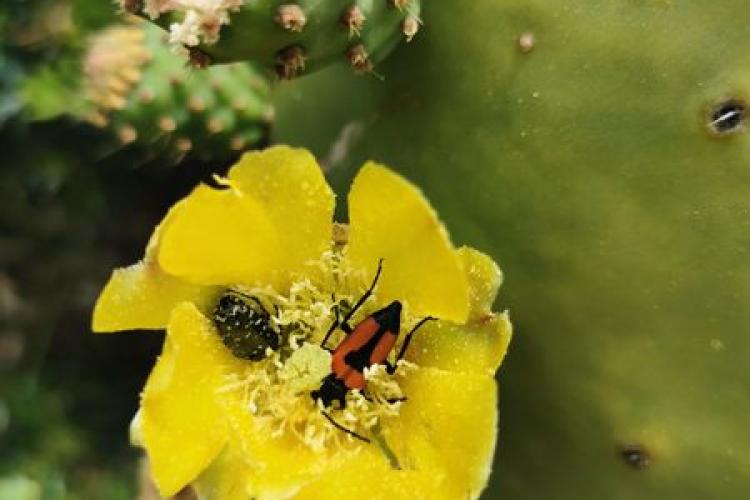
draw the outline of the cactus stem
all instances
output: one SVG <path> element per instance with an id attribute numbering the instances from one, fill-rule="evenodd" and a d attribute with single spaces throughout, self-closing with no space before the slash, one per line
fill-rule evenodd
<path id="1" fill-rule="evenodd" d="M 243 111 L 247 109 L 248 105 L 247 101 L 245 99 L 239 98 L 235 99 L 232 103 L 232 107 L 237 111 Z"/>
<path id="2" fill-rule="evenodd" d="M 281 79 L 292 79 L 299 75 L 305 68 L 305 59 L 304 50 L 302 47 L 295 45 L 284 49 L 280 52 L 277 59 L 276 72 Z"/>
<path id="3" fill-rule="evenodd" d="M 359 37 L 362 29 L 366 20 L 366 19 L 360 7 L 356 5 L 352 5 L 346 9 L 341 18 L 341 24 L 348 28 L 350 38 L 355 36 Z"/>
<path id="4" fill-rule="evenodd" d="M 372 62 L 370 60 L 365 48 L 363 44 L 357 44 L 349 49 L 346 55 L 351 65 L 357 73 L 371 72 L 373 68 Z"/>
<path id="5" fill-rule="evenodd" d="M 158 125 L 159 129 L 165 132 L 171 132 L 175 130 L 177 126 L 175 119 L 168 116 L 164 116 L 158 119 Z"/>
<path id="6" fill-rule="evenodd" d="M 274 18 L 275 22 L 285 30 L 293 32 L 301 32 L 306 24 L 307 19 L 301 7 L 296 4 L 286 4 L 279 6 L 276 14 Z"/>
<path id="7" fill-rule="evenodd" d="M 217 118 L 210 118 L 206 123 L 206 127 L 209 132 L 213 134 L 217 134 L 223 131 L 224 127 L 221 121 Z"/>
<path id="8" fill-rule="evenodd" d="M 412 15 L 408 15 L 404 20 L 402 24 L 402 31 L 406 38 L 406 42 L 411 42 L 413 38 L 419 30 L 421 22 L 417 17 Z"/>
<path id="9" fill-rule="evenodd" d="M 124 125 L 119 129 L 118 133 L 118 137 L 122 146 L 127 145 L 136 141 L 138 137 L 138 133 L 134 127 L 130 125 Z"/>
<path id="10" fill-rule="evenodd" d="M 518 45 L 520 50 L 524 55 L 530 52 L 535 48 L 536 42 L 534 34 L 530 32 L 525 32 L 519 36 L 518 41 Z"/>

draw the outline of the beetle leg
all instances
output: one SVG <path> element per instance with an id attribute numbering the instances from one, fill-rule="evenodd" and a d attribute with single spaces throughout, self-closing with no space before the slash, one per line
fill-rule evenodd
<path id="1" fill-rule="evenodd" d="M 343 426 L 334 420 L 327 412 L 321 411 L 322 415 L 335 427 L 340 430 L 366 443 L 370 443 L 369 439 Z"/>
<path id="2" fill-rule="evenodd" d="M 396 369 L 396 365 L 393 364 L 388 361 L 389 360 L 385 360 L 381 363 L 385 366 L 386 370 L 386 371 L 389 375 L 393 375 L 395 373 Z"/>
<path id="3" fill-rule="evenodd" d="M 408 398 L 404 396 L 405 397 L 391 398 L 387 399 L 386 402 L 390 404 L 393 404 L 399 402 L 404 402 L 408 400 Z"/>

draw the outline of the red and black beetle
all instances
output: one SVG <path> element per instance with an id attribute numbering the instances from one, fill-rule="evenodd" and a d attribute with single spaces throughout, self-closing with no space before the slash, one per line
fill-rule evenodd
<path id="1" fill-rule="evenodd" d="M 338 401 L 341 409 L 346 407 L 346 393 L 351 390 L 364 390 L 366 385 L 364 370 L 378 364 L 385 365 L 388 373 L 393 374 L 399 361 L 403 358 L 413 335 L 425 322 L 437 319 L 430 317 L 423 318 L 408 333 L 393 364 L 388 361 L 388 357 L 396 342 L 400 331 L 402 305 L 397 299 L 380 310 L 376 311 L 352 328 L 348 322 L 371 295 L 379 279 L 382 269 L 381 259 L 373 282 L 343 319 L 339 319 L 338 309 L 335 308 L 336 318 L 320 344 L 324 347 L 333 332 L 337 327 L 345 332 L 346 336 L 332 352 L 331 373 L 323 380 L 320 388 L 310 393 L 314 401 L 320 400 L 325 408 L 331 407 L 334 401 Z M 333 424 L 340 428 L 328 415 L 323 413 Z M 341 429 L 352 434 L 348 429 Z M 360 436 L 354 434 L 357 438 L 364 439 Z"/>

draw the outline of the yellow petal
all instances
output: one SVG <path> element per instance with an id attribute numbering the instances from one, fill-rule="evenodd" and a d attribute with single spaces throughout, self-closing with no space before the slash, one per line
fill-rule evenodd
<path id="1" fill-rule="evenodd" d="M 166 327 L 172 309 L 176 304 L 186 301 L 192 301 L 202 310 L 209 309 L 216 297 L 216 289 L 190 284 L 166 274 L 154 263 L 142 262 L 131 266 L 115 270 L 97 300 L 93 313 L 92 328 L 94 332 L 109 332 L 133 329 L 161 329 Z"/>
<path id="2" fill-rule="evenodd" d="M 462 247 L 458 252 L 462 267 L 469 285 L 470 307 L 469 320 L 464 325 L 445 321 L 431 322 L 424 325 L 414 337 L 406 358 L 419 365 L 453 371 L 474 373 L 493 376 L 505 356 L 512 334 L 512 326 L 507 313 L 497 314 L 492 312 L 491 308 L 502 281 L 502 272 L 489 256 L 469 247 Z"/>
<path id="3" fill-rule="evenodd" d="M 284 146 L 276 146 L 263 151 L 245 153 L 239 162 L 230 169 L 228 176 L 231 183 L 260 203 L 279 234 L 279 244 L 283 250 L 284 268 L 290 271 L 299 271 L 307 261 L 319 258 L 322 253 L 330 247 L 334 204 L 334 196 L 313 156 L 308 151 Z"/>
<path id="4" fill-rule="evenodd" d="M 287 433 L 277 437 L 273 437 L 266 426 L 261 423 L 250 413 L 246 404 L 242 404 L 242 397 L 237 397 L 234 403 L 227 406 L 227 416 L 230 421 L 233 443 L 238 446 L 241 454 L 247 461 L 249 473 L 252 477 L 251 488 L 254 497 L 267 498 L 287 498 L 302 485 L 312 480 L 330 467 L 332 460 L 342 460 L 346 454 L 342 453 L 332 458 L 313 451 L 296 437 Z"/>
<path id="5" fill-rule="evenodd" d="M 149 377 L 141 397 L 141 430 L 143 442 L 151 462 L 154 479 L 161 494 L 166 497 L 173 495 L 194 479 L 209 465 L 225 444 L 228 430 L 219 389 L 226 384 L 226 374 L 237 369 L 238 362 L 222 345 L 210 322 L 190 303 L 182 303 L 173 310 L 163 351 Z"/>
<path id="6" fill-rule="evenodd" d="M 214 189 L 201 185 L 186 198 L 172 208 L 166 219 L 168 223 L 160 228 L 161 237 L 158 243 L 158 263 L 168 273 L 190 282 L 215 285 L 273 283 L 280 270 L 280 246 L 277 231 L 262 205 L 253 198 L 234 188 Z"/>
<path id="7" fill-rule="evenodd" d="M 416 470 L 394 470 L 380 454 L 372 449 L 366 452 L 354 457 L 337 467 L 332 467 L 322 474 L 314 481 L 306 485 L 294 496 L 295 500 L 349 500 L 354 499 L 383 500 L 401 500 L 424 499 L 432 500 L 461 498 L 456 492 L 446 488 L 445 476 L 432 467 Z"/>
<path id="8" fill-rule="evenodd" d="M 490 314 L 462 325 L 444 321 L 427 323 L 415 335 L 405 358 L 421 366 L 437 368 L 454 372 L 474 373 L 492 377 L 500 365 L 506 353 L 512 334 L 512 326 L 507 313 Z"/>
<path id="9" fill-rule="evenodd" d="M 470 310 L 470 319 L 478 319 L 491 313 L 492 306 L 503 280 L 502 272 L 496 263 L 487 255 L 473 248 L 465 246 L 458 249 L 458 255 L 469 286 Z"/>
<path id="10" fill-rule="evenodd" d="M 377 293 L 379 303 L 386 303 L 396 299 L 407 302 L 413 313 L 420 316 L 428 315 L 463 323 L 468 316 L 469 306 L 468 285 L 457 254 L 435 212 L 418 189 L 402 177 L 379 165 L 369 162 L 360 171 L 354 181 L 349 196 L 349 209 L 350 231 L 347 255 L 352 262 L 374 274 L 379 259 L 384 258 L 383 271 Z"/>
<path id="11" fill-rule="evenodd" d="M 434 469 L 434 474 L 445 474 L 445 488 L 453 492 L 453 498 L 477 498 L 486 485 L 490 473 L 495 448 L 497 429 L 497 397 L 496 384 L 493 378 L 474 374 L 449 372 L 432 368 L 426 368 L 410 373 L 401 384 L 408 399 L 402 407 L 400 415 L 390 425 L 389 443 L 402 463 L 411 464 L 415 467 L 426 461 Z M 431 449 L 430 453 L 424 449 L 425 442 Z"/>

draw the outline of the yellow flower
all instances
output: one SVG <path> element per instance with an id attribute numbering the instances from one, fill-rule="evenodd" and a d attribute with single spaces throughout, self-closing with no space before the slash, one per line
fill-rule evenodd
<path id="1" fill-rule="evenodd" d="M 171 209 L 154 233 L 141 263 L 115 271 L 99 298 L 93 315 L 93 329 L 99 333 L 133 329 L 167 329 L 163 350 L 142 392 L 140 409 L 131 426 L 132 439 L 146 449 L 160 494 L 170 496 L 191 483 L 203 497 L 214 499 L 261 498 L 476 498 L 485 486 L 491 467 L 497 428 L 496 372 L 512 334 L 507 314 L 493 314 L 490 309 L 501 282 L 501 272 L 490 258 L 468 247 L 454 249 L 442 224 L 420 191 L 403 178 L 380 165 L 369 163 L 359 171 L 348 197 L 349 225 L 333 225 L 334 196 L 313 157 L 307 151 L 277 147 L 247 154 L 220 180 L 223 190 L 201 185 Z M 371 284 L 382 259 L 382 272 L 373 293 L 351 319 L 352 327 L 395 299 L 403 304 L 400 341 L 422 317 L 437 317 L 418 330 L 392 376 L 379 364 L 364 370 L 366 389 L 347 391 L 345 408 L 313 400 L 311 394 L 331 372 L 331 353 L 319 346 L 339 310 L 345 315 Z M 227 331 L 227 314 L 244 309 L 276 342 L 249 349 L 243 343 L 258 343 L 257 330 Z M 346 335 L 336 328 L 326 347 L 333 349 Z M 391 355 L 392 362 L 401 347 L 398 342 Z"/>

